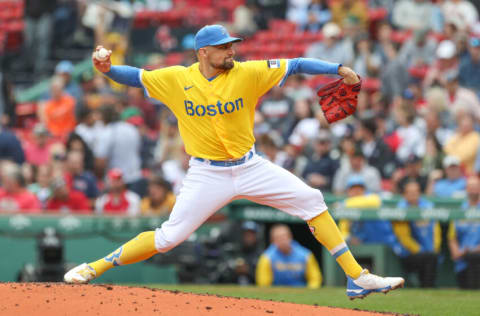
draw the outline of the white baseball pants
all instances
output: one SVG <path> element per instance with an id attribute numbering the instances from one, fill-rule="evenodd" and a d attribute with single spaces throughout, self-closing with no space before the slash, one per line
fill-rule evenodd
<path id="1" fill-rule="evenodd" d="M 322 193 L 318 190 L 310 187 L 297 177 L 288 171 L 255 154 L 251 159 L 240 165 L 228 167 L 210 165 L 208 161 L 201 162 L 193 158 L 190 161 L 190 166 L 175 204 L 168 220 L 155 230 L 155 246 L 159 252 L 167 252 L 185 240 L 203 223 L 218 210 L 233 200 L 240 199 L 247 199 L 254 202 L 270 206 L 306 220 L 314 218 L 327 209 Z"/>

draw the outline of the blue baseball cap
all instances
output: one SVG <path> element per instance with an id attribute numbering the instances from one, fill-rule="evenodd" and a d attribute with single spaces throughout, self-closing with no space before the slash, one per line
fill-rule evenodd
<path id="1" fill-rule="evenodd" d="M 74 66 L 72 62 L 67 60 L 63 60 L 56 65 L 55 69 L 55 73 L 59 74 L 60 73 L 66 73 L 70 74 L 73 72 L 74 68 Z"/>
<path id="2" fill-rule="evenodd" d="M 470 46 L 475 47 L 479 47 L 480 45 L 480 38 L 478 37 L 471 37 L 470 40 Z"/>
<path id="3" fill-rule="evenodd" d="M 235 42 L 242 41 L 242 38 L 231 37 L 225 27 L 218 25 L 207 25 L 200 29 L 196 34 L 194 40 L 194 49 L 197 50 L 203 47 L 208 46 L 212 46 L 225 44 L 231 42 Z"/>
<path id="4" fill-rule="evenodd" d="M 362 176 L 358 175 L 353 175 L 348 178 L 346 186 L 347 186 L 347 189 L 349 189 L 354 186 L 361 186 L 365 187 L 365 182 Z"/>

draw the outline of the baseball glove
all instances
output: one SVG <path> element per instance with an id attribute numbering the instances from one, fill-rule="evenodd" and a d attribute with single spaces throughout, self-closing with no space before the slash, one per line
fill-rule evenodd
<path id="1" fill-rule="evenodd" d="M 330 123 L 343 119 L 355 113 L 357 105 L 357 98 L 358 94 L 361 89 L 362 79 L 357 83 L 349 85 L 344 83 L 342 78 L 341 78 L 322 87 L 317 93 L 320 98 L 319 103 L 326 119 Z"/>

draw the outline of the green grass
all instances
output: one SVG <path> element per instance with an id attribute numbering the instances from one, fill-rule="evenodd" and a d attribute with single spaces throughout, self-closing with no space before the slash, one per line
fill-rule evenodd
<path id="1" fill-rule="evenodd" d="M 455 316 L 480 315 L 480 291 L 462 291 L 454 289 L 425 290 L 419 289 L 401 289 L 391 292 L 386 295 L 380 294 L 373 294 L 363 300 L 350 301 L 346 296 L 344 288 L 335 288 L 329 287 L 316 290 L 277 287 L 269 288 L 203 285 L 149 285 L 151 287 L 169 290 L 177 290 L 185 292 L 216 294 L 227 296 L 251 298 L 299 303 L 303 304 L 352 308 L 375 311 L 428 316 L 435 316 L 442 315 Z"/>

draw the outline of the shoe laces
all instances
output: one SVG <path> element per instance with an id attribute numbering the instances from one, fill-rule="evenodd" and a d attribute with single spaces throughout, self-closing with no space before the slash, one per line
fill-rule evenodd
<path id="1" fill-rule="evenodd" d="M 95 276 L 95 273 L 92 268 L 87 265 L 86 267 L 78 271 L 78 275 L 79 274 L 83 277 L 87 279 L 88 278 L 92 276 Z"/>

